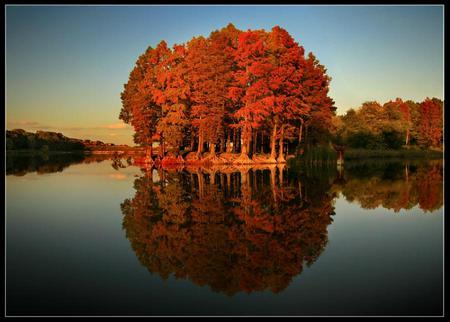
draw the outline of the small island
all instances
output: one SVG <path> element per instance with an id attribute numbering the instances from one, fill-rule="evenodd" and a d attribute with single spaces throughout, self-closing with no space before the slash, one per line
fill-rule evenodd
<path id="1" fill-rule="evenodd" d="M 170 49 L 163 40 L 155 48 L 149 47 L 138 59 L 121 94 L 122 106 L 119 118 L 134 128 L 134 142 L 144 148 L 147 153 L 136 162 L 146 165 L 160 165 L 164 166 L 185 164 L 198 165 L 227 164 L 279 164 L 293 158 L 314 161 L 332 161 L 342 165 L 345 158 L 383 157 L 390 156 L 405 157 L 430 156 L 442 157 L 443 141 L 443 100 L 426 98 L 423 102 L 404 101 L 399 98 L 381 104 L 375 101 L 364 102 L 357 110 L 351 109 L 344 115 L 336 115 L 336 105 L 328 93 L 331 79 L 313 53 L 305 54 L 304 48 L 283 28 L 276 26 L 269 31 L 261 30 L 239 30 L 232 23 L 224 28 L 212 32 L 208 37 L 198 36 L 183 44 L 176 44 Z M 155 157 L 154 146 L 160 147 Z"/>

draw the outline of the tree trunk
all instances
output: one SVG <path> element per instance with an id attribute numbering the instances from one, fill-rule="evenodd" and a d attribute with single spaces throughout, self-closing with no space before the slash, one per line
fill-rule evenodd
<path id="1" fill-rule="evenodd" d="M 245 137 L 241 139 L 243 140 L 241 143 L 241 155 L 247 155 L 248 151 L 247 150 L 247 144 L 245 136 L 243 136 Z"/>
<path id="2" fill-rule="evenodd" d="M 147 151 L 147 157 L 149 157 L 152 161 L 153 155 L 153 138 L 150 138 L 149 143 L 149 147 Z"/>
<path id="3" fill-rule="evenodd" d="M 221 153 L 225 152 L 225 145 L 224 138 L 221 138 L 220 141 L 220 145 L 219 152 Z"/>
<path id="4" fill-rule="evenodd" d="M 242 134 L 242 130 L 240 129 L 237 130 L 236 139 L 236 153 L 238 153 L 242 148 L 242 144 L 241 140 Z"/>
<path id="5" fill-rule="evenodd" d="M 252 136 L 252 129 L 247 127 L 244 127 L 242 132 L 241 156 L 242 155 L 248 155 L 250 146 L 250 140 Z"/>
<path id="6" fill-rule="evenodd" d="M 238 137 L 239 131 L 240 130 L 237 129 L 233 130 L 233 152 L 236 153 L 238 152 Z"/>
<path id="7" fill-rule="evenodd" d="M 263 155 L 264 151 L 264 133 L 261 133 L 260 149 L 260 153 L 262 153 Z"/>
<path id="8" fill-rule="evenodd" d="M 277 124 L 275 124 L 272 131 L 271 144 L 271 153 L 270 157 L 273 159 L 277 158 L 276 157 L 276 138 L 277 128 Z"/>
<path id="9" fill-rule="evenodd" d="M 277 161 L 280 162 L 285 162 L 284 153 L 284 129 L 285 125 L 282 125 L 281 127 L 281 131 L 279 141 L 279 155 Z"/>
<path id="10" fill-rule="evenodd" d="M 203 137 L 203 132 L 201 128 L 200 127 L 199 131 L 198 146 L 197 153 L 199 156 L 200 157 L 202 155 L 203 151 L 203 144 L 204 146 Z"/>
<path id="11" fill-rule="evenodd" d="M 195 140 L 195 136 L 193 135 L 192 134 L 191 139 L 190 151 L 193 151 L 194 150 Z"/>
<path id="12" fill-rule="evenodd" d="M 162 134 L 161 133 L 160 142 L 160 154 L 161 160 L 164 156 L 164 139 Z"/>
<path id="13" fill-rule="evenodd" d="M 231 153 L 233 152 L 232 135 L 231 136 L 232 129 L 229 129 L 228 132 L 228 137 L 227 141 L 226 150 L 227 153 Z"/>
<path id="14" fill-rule="evenodd" d="M 301 119 L 301 123 L 299 131 L 299 144 L 300 144 L 302 140 L 303 124 L 304 123 L 303 119 Z"/>
<path id="15" fill-rule="evenodd" d="M 304 135 L 305 143 L 307 144 L 308 129 L 308 125 L 306 123 L 305 125 L 305 131 Z"/>
<path id="16" fill-rule="evenodd" d="M 406 134 L 406 140 L 405 145 L 408 145 L 409 142 L 410 130 L 408 127 Z"/>
<path id="17" fill-rule="evenodd" d="M 216 144 L 214 143 L 215 144 L 210 144 L 210 156 L 215 156 L 215 154 Z"/>

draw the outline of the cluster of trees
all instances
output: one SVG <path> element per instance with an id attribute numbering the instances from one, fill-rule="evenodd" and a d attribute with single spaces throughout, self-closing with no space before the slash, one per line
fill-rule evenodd
<path id="1" fill-rule="evenodd" d="M 136 190 L 134 197 L 124 201 L 121 206 L 123 214 L 123 228 L 139 260 L 152 273 L 156 273 L 166 280 L 172 274 L 177 278 L 189 279 L 199 286 L 209 285 L 214 291 L 224 293 L 230 296 L 240 292 L 266 291 L 279 292 L 288 286 L 293 277 L 301 273 L 304 265 L 311 265 L 325 249 L 328 241 L 327 227 L 333 220 L 334 210 L 332 201 L 335 196 L 325 193 L 330 186 L 327 180 L 300 182 L 297 178 L 288 179 L 284 165 L 270 165 L 266 169 L 234 168 L 224 168 L 220 171 L 197 168 L 186 171 L 167 171 L 162 169 L 150 171 L 135 180 L 134 186 Z"/>
<path id="2" fill-rule="evenodd" d="M 6 150 L 39 150 L 44 152 L 53 151 L 69 151 L 84 150 L 85 146 L 81 140 L 66 137 L 62 133 L 42 131 L 38 131 L 35 133 L 28 132 L 22 129 L 14 129 L 16 130 L 6 131 Z"/>
<path id="3" fill-rule="evenodd" d="M 336 133 L 337 142 L 344 143 L 353 148 L 378 149 L 397 149 L 404 146 L 417 146 L 423 148 L 441 148 L 443 143 L 443 114 L 444 102 L 436 98 L 426 98 L 422 103 L 417 103 L 410 100 L 406 101 L 398 98 L 382 105 L 377 102 L 365 102 L 361 107 L 356 110 L 350 109 L 345 115 L 334 118 L 334 129 Z"/>
<path id="4" fill-rule="evenodd" d="M 148 154 L 152 155 L 153 140 L 158 140 L 160 144 L 160 157 L 177 157 L 191 151 L 186 160 L 202 159 L 206 151 L 209 158 L 217 158 L 216 153 L 229 154 L 241 154 L 233 162 L 246 163 L 256 154 L 265 154 L 268 160 L 274 162 L 284 162 L 287 149 L 292 149 L 307 137 L 313 140 L 323 140 L 331 125 L 335 109 L 333 100 L 328 96 L 330 78 L 323 67 L 312 53 L 305 56 L 303 47 L 293 40 L 287 31 L 277 26 L 269 32 L 262 30 L 241 31 L 230 24 L 223 29 L 214 31 L 207 37 L 195 37 L 185 44 L 176 44 L 170 49 L 163 40 L 155 48 L 149 47 L 138 59 L 121 94 L 122 106 L 119 118 L 135 128 L 134 142 L 148 148 Z"/>

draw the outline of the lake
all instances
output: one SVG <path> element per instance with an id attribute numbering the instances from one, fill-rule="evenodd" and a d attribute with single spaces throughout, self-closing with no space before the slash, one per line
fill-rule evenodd
<path id="1" fill-rule="evenodd" d="M 443 315 L 443 161 L 349 162 L 339 169 L 334 165 L 277 166 L 151 169 L 142 169 L 130 159 L 109 159 L 103 156 L 50 155 L 46 157 L 7 156 L 6 168 L 6 315 L 321 315 Z"/>

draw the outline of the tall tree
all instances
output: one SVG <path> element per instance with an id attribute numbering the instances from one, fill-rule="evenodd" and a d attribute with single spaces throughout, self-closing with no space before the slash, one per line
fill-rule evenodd
<path id="1" fill-rule="evenodd" d="M 304 76 L 305 70 L 304 48 L 295 42 L 288 32 L 276 25 L 271 31 L 267 38 L 269 57 L 272 66 L 269 76 L 269 87 L 271 91 L 271 95 L 265 100 L 271 104 L 270 114 L 267 122 L 272 130 L 271 141 L 271 158 L 275 158 L 276 153 L 275 148 L 277 135 L 279 138 L 279 148 L 278 161 L 284 162 L 283 146 L 286 134 L 286 130 L 297 128 L 301 125 L 305 117 L 309 114 L 310 108 L 303 100 L 303 85 L 301 81 Z"/>
<path id="2" fill-rule="evenodd" d="M 331 78 L 326 73 L 326 68 L 318 61 L 314 55 L 310 51 L 305 63 L 305 69 L 303 78 L 301 81 L 303 92 L 303 102 L 310 110 L 305 122 L 306 128 L 309 129 L 309 137 L 319 142 L 321 137 L 327 137 L 329 130 L 332 126 L 332 118 L 335 114 L 336 108 L 332 99 L 328 95 Z"/>
<path id="3" fill-rule="evenodd" d="M 398 97 L 395 101 L 390 101 L 384 104 L 384 108 L 387 113 L 391 113 L 391 115 L 388 115 L 388 121 L 393 125 L 394 131 L 404 131 L 405 135 L 405 145 L 408 145 L 410 140 L 410 131 L 412 126 L 410 110 L 410 106 Z"/>
<path id="4" fill-rule="evenodd" d="M 151 157 L 152 153 L 153 136 L 155 133 L 157 120 L 160 113 L 160 106 L 157 105 L 152 94 L 153 79 L 155 75 L 155 67 L 158 63 L 158 51 L 149 46 L 144 54 L 139 57 L 133 70 L 131 71 L 128 82 L 124 86 L 124 91 L 121 93 L 122 107 L 119 117 L 123 122 L 133 125 L 135 132 L 134 139 L 135 143 L 140 144 L 149 148 L 148 153 Z"/>
<path id="5" fill-rule="evenodd" d="M 419 144 L 430 147 L 440 147 L 442 143 L 443 109 L 443 102 L 436 98 L 431 99 L 427 98 L 420 104 L 421 108 L 420 110 L 421 114 L 420 118 L 419 135 Z"/>
<path id="6" fill-rule="evenodd" d="M 187 114 L 190 104 L 190 90 L 187 78 L 186 67 L 184 59 L 186 54 L 186 49 L 184 45 L 174 45 L 172 52 L 167 46 L 164 41 L 158 45 L 165 58 L 161 60 L 158 66 L 156 78 L 157 83 L 153 92 L 156 102 L 161 105 L 162 113 L 157 125 L 157 129 L 161 136 L 164 144 L 166 144 L 177 152 L 182 144 L 184 131 L 188 124 Z"/>
<path id="7" fill-rule="evenodd" d="M 238 121 L 238 125 L 241 130 L 242 136 L 241 158 L 248 159 L 248 154 L 250 151 L 250 141 L 252 137 L 252 130 L 260 126 L 270 112 L 269 105 L 265 101 L 270 93 L 269 85 L 267 80 L 267 76 L 272 67 L 265 47 L 267 35 L 265 31 L 261 30 L 253 31 L 249 30 L 240 34 L 239 39 L 238 46 L 235 52 L 235 57 L 238 69 L 234 72 L 234 83 L 230 88 L 229 95 L 238 107 L 237 111 L 233 115 Z"/>
<path id="8" fill-rule="evenodd" d="M 224 138 L 223 129 L 226 110 L 228 88 L 232 75 L 232 68 L 233 60 L 230 41 L 231 40 L 224 30 L 212 32 L 208 39 L 201 37 L 192 39 L 188 44 L 188 52 L 186 60 L 191 86 L 191 100 L 192 104 L 191 115 L 192 125 L 197 129 L 198 137 L 198 152 L 200 155 L 203 151 L 203 144 L 206 140 L 210 145 L 210 153 L 214 156 L 216 145 L 219 139 L 223 142 Z"/>

